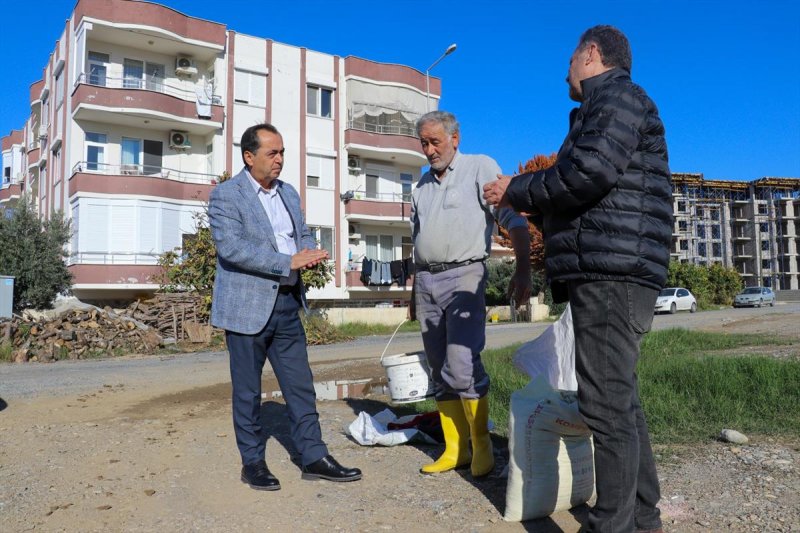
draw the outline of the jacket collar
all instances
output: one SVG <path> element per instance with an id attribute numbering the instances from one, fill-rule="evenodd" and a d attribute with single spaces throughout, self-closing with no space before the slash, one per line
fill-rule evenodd
<path id="1" fill-rule="evenodd" d="M 588 100 L 592 92 L 608 81 L 618 78 L 626 78 L 630 79 L 630 74 L 622 68 L 616 67 L 597 75 L 586 79 L 580 82 L 584 101 Z"/>

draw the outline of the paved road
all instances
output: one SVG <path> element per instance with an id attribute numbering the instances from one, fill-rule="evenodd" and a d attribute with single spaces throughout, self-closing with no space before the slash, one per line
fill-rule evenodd
<path id="1" fill-rule="evenodd" d="M 174 384 L 176 389 L 191 386 L 205 386 L 229 381 L 227 352 L 202 352 L 164 356 L 148 356 L 79 361 L 62 361 L 46 364 L 0 364 L 0 398 L 5 400 L 37 397 L 41 395 L 65 395 L 97 390 L 104 385 L 125 384 L 127 389 L 144 388 L 156 380 L 162 384 Z M 797 313 L 800 321 L 800 302 L 777 304 L 774 308 L 750 309 L 735 309 L 656 316 L 653 326 L 655 330 L 675 327 L 692 328 L 710 327 L 743 318 L 775 313 Z M 312 364 L 351 359 L 379 359 L 389 340 L 389 335 L 364 337 L 342 344 L 309 347 L 309 354 Z M 496 348 L 529 340 L 539 335 L 550 324 L 540 323 L 487 325 L 487 348 Z M 398 333 L 389 346 L 387 355 L 422 350 L 422 344 L 418 333 Z"/>

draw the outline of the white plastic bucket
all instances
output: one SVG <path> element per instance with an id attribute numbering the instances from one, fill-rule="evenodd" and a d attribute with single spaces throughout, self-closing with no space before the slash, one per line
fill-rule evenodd
<path id="1" fill-rule="evenodd" d="M 383 357 L 381 363 L 385 370 L 387 376 L 390 395 L 393 403 L 409 403 L 421 401 L 434 395 L 434 387 L 429 376 L 430 372 L 427 364 L 427 360 L 424 352 L 411 352 Z"/>
<path id="2" fill-rule="evenodd" d="M 392 402 L 397 404 L 418 402 L 434 396 L 434 385 L 430 378 L 430 371 L 424 351 L 397 354 L 384 357 L 387 350 L 397 332 L 405 321 L 404 319 L 397 327 L 381 355 L 380 361 L 386 373 Z"/>

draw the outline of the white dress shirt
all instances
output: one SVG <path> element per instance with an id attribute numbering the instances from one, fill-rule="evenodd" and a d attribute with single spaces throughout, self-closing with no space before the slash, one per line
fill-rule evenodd
<path id="1" fill-rule="evenodd" d="M 294 227 L 290 216 L 277 190 L 277 183 L 273 181 L 273 186 L 269 189 L 265 189 L 250 175 L 249 171 L 245 170 L 261 204 L 271 223 L 279 252 L 291 256 L 298 252 L 294 237 Z M 292 270 L 289 276 L 281 276 L 280 285 L 295 285 L 298 280 L 298 274 L 296 270 Z"/>

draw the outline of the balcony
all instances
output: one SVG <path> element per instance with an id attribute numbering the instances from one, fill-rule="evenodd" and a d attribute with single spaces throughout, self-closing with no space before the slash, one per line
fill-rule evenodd
<path id="1" fill-rule="evenodd" d="M 355 197 L 345 202 L 345 217 L 350 220 L 365 220 L 395 222 L 408 222 L 411 209 L 411 205 L 406 196 L 394 193 L 357 193 Z M 363 195 L 363 198 L 358 198 L 358 195 Z"/>
<path id="2" fill-rule="evenodd" d="M 203 88 L 190 88 L 158 79 L 144 80 L 136 78 L 111 78 L 94 74 L 82 73 L 79 77 L 76 88 L 72 96 L 73 117 L 77 120 L 87 120 L 136 127 L 142 127 L 150 121 L 157 121 L 163 129 L 174 128 L 198 134 L 208 134 L 222 127 L 224 112 L 220 97 L 212 94 L 208 95 Z M 207 103 L 198 105 L 198 92 L 202 101 Z"/>
<path id="3" fill-rule="evenodd" d="M 360 279 L 361 274 L 361 270 L 353 270 L 345 272 L 345 283 L 348 290 L 353 291 L 385 292 L 400 293 L 404 293 L 411 290 L 411 285 L 405 286 L 395 284 L 383 286 L 373 285 L 366 286 Z"/>
<path id="4" fill-rule="evenodd" d="M 176 169 L 143 165 L 120 165 L 81 161 L 74 166 L 69 181 L 69 195 L 73 196 L 80 193 L 129 194 L 163 197 L 181 200 L 194 200 L 207 201 L 211 189 L 216 183 L 217 177 L 213 175 Z"/>
<path id="5" fill-rule="evenodd" d="M 421 113 L 373 103 L 354 102 L 348 106 L 348 118 L 345 133 L 346 148 L 349 154 L 380 160 L 390 160 L 400 164 L 415 166 L 421 166 L 427 163 L 416 134 L 415 124 Z"/>

